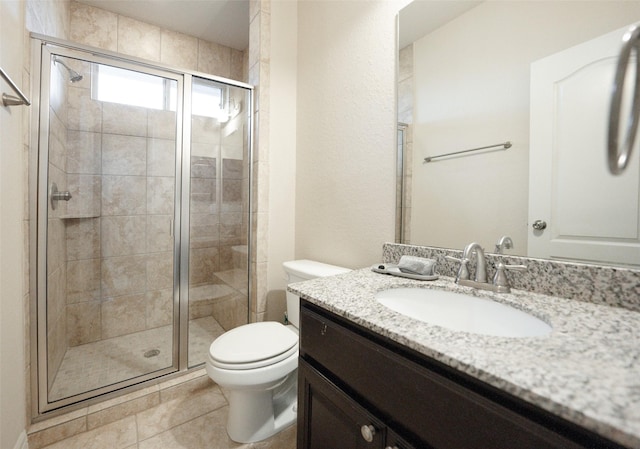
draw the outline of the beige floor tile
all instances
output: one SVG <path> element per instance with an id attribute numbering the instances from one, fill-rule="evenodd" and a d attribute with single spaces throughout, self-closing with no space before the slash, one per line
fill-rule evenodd
<path id="1" fill-rule="evenodd" d="M 183 397 L 164 402 L 159 405 L 148 410 L 143 411 L 137 414 L 137 418 L 139 437 L 139 441 L 144 440 L 201 416 L 214 410 L 218 409 L 227 405 L 226 400 L 217 386 L 213 385 L 206 388 L 199 389 Z"/>
<path id="2" fill-rule="evenodd" d="M 81 416 L 81 417 L 68 421 L 31 433 L 28 437 L 29 449 L 39 449 L 56 442 L 64 440 L 74 436 L 87 430 L 86 416 Z M 86 415 L 86 408 L 84 412 Z"/>
<path id="3" fill-rule="evenodd" d="M 46 447 L 46 449 L 122 449 L 129 448 L 137 443 L 137 438 L 135 417 L 131 416 L 122 420 L 109 424 L 91 431 L 80 434 Z"/>
<path id="4" fill-rule="evenodd" d="M 227 416 L 227 407 L 217 410 L 161 433 L 149 439 L 139 442 L 139 449 L 234 449 L 238 448 L 249 449 L 251 446 L 236 443 L 230 440 L 226 433 L 225 429 Z"/>
<path id="5" fill-rule="evenodd" d="M 297 444 L 296 437 L 297 439 L 296 424 L 293 424 L 276 435 L 266 440 L 252 444 L 250 449 L 296 449 Z"/>
<path id="6" fill-rule="evenodd" d="M 158 405 L 160 401 L 159 395 L 156 391 L 155 393 L 147 395 L 124 402 L 102 410 L 91 413 L 87 416 L 87 425 L 88 429 L 93 429 L 121 419 L 125 417 L 134 415 L 139 412 L 146 410 Z"/>

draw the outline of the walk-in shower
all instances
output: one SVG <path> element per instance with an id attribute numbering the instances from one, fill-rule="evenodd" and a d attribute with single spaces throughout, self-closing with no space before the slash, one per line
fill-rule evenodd
<path id="1" fill-rule="evenodd" d="M 150 380 L 198 366 L 205 361 L 209 344 L 220 333 L 249 321 L 250 265 L 251 119 L 252 87 L 243 83 L 159 65 L 39 36 L 34 36 L 34 92 L 38 91 L 39 112 L 34 119 L 32 167 L 32 276 L 33 280 L 32 351 L 34 404 L 40 414 Z"/>

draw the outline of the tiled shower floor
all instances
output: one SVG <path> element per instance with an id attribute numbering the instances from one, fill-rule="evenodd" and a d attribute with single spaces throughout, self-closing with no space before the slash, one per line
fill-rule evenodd
<path id="1" fill-rule="evenodd" d="M 50 391 L 50 400 L 57 400 L 171 366 L 172 350 L 172 326 L 162 327 L 69 348 L 64 357 Z M 189 321 L 189 367 L 206 361 L 208 348 L 212 341 L 224 331 L 215 319 L 209 316 Z M 157 356 L 145 357 L 145 352 L 158 350 Z"/>

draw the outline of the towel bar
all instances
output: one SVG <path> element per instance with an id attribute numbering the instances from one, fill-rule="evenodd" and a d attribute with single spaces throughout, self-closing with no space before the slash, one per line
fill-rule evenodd
<path id="1" fill-rule="evenodd" d="M 424 158 L 424 163 L 430 162 L 434 159 L 448 156 L 471 152 L 476 151 L 493 148 L 500 147 L 507 149 L 511 147 L 512 145 L 510 141 L 506 141 L 508 142 L 481 147 L 465 150 L 454 152 L 439 155 L 435 156 L 429 156 Z"/>
<path id="2" fill-rule="evenodd" d="M 30 106 L 30 102 L 4 70 L 0 67 L 0 75 L 10 86 L 13 90 L 18 96 L 18 97 L 4 93 L 2 95 L 2 102 L 3 106 L 8 107 L 8 106 L 25 105 Z"/>

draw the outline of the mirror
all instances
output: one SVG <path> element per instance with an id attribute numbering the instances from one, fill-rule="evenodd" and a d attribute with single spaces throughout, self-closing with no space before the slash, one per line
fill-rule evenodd
<path id="1" fill-rule="evenodd" d="M 490 253 L 501 237 L 508 234 L 514 242 L 513 248 L 505 250 L 506 254 L 540 257 L 528 250 L 529 244 L 545 231 L 532 229 L 534 218 L 529 216 L 530 184 L 536 186 L 537 174 L 530 179 L 530 145 L 531 69 L 533 63 L 633 23 L 640 22 L 640 1 L 527 1 L 513 2 L 491 1 L 428 1 L 410 2 L 399 14 L 399 50 L 398 103 L 399 147 L 404 147 L 403 205 L 399 210 L 399 239 L 404 243 L 462 249 L 470 241 L 477 241 Z M 636 226 L 632 261 L 589 260 L 595 263 L 640 266 L 640 237 Z M 440 158 L 425 164 L 425 157 L 498 144 L 510 142 L 509 150 L 502 146 Z M 597 163 L 606 169 L 605 142 L 594 144 L 595 152 L 583 158 L 599 158 Z M 639 198 L 636 168 L 635 191 L 631 197 Z M 575 163 L 576 171 L 582 170 L 582 160 Z M 566 259 L 587 260 L 569 254 Z M 634 161 L 638 168 L 638 150 Z M 545 258 L 566 258 L 552 255 Z"/>

